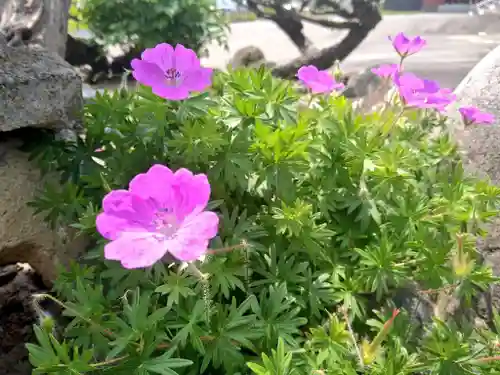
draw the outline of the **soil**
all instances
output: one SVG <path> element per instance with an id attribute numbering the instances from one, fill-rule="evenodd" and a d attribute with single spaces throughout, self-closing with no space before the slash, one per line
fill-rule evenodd
<path id="1" fill-rule="evenodd" d="M 32 294 L 45 291 L 40 278 L 28 265 L 20 264 L 1 266 L 0 268 L 0 374 L 7 375 L 30 375 L 32 370 L 31 366 L 28 360 L 28 353 L 25 347 L 25 343 L 33 341 L 34 336 L 32 326 L 36 323 L 37 317 L 32 302 Z"/>

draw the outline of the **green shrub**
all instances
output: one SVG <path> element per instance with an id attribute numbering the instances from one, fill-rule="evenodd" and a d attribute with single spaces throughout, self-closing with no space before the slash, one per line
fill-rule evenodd
<path id="1" fill-rule="evenodd" d="M 53 143 L 33 153 L 46 171 L 61 171 L 64 188 L 60 191 L 50 188 L 33 204 L 54 226 L 70 223 L 95 239 L 95 248 L 78 264 L 60 274 L 55 287 L 57 300 L 64 306 L 65 320 L 56 323 L 48 316 L 36 330 L 38 343 L 29 345 L 30 357 L 36 373 L 77 374 L 257 374 L 420 375 L 498 374 L 500 363 L 495 360 L 499 336 L 490 329 L 473 327 L 473 323 L 437 307 L 422 325 L 417 324 L 417 308 L 411 310 L 397 300 L 402 291 L 423 295 L 434 289 L 461 301 L 464 311 L 494 278 L 478 259 L 474 240 L 484 234 L 484 224 L 496 211 L 500 189 L 465 176 L 456 147 L 445 131 L 433 136 L 434 130 L 443 128 L 443 116 L 394 107 L 369 115 L 354 114 L 351 102 L 342 96 L 317 96 L 312 107 L 298 111 L 300 96 L 290 83 L 273 78 L 268 70 L 242 70 L 217 74 L 211 91 L 176 103 L 160 99 L 145 88 L 100 95 L 85 108 L 85 134 L 72 144 Z M 158 263 L 146 270 L 125 270 L 117 262 L 103 261 L 103 241 L 95 232 L 95 221 L 103 196 L 111 190 L 125 188 L 132 177 L 147 170 L 154 163 L 166 164 L 173 170 L 183 167 L 207 174 L 212 188 L 211 208 L 220 214 L 220 230 L 205 261 L 196 263 L 196 269 Z"/>
<path id="2" fill-rule="evenodd" d="M 96 39 L 108 45 L 129 43 L 139 49 L 152 47 L 161 42 L 179 43 L 199 52 L 205 44 L 215 41 L 224 45 L 226 41 L 227 19 L 223 12 L 215 8 L 215 0 L 131 0 L 127 1 L 119 0 L 79 0 L 77 12 L 75 6 L 72 9 L 82 24 L 87 26 Z"/>

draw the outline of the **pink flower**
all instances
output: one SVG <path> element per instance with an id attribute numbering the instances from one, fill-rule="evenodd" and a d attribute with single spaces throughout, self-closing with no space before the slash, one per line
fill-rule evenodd
<path id="1" fill-rule="evenodd" d="M 426 41 L 419 36 L 412 39 L 409 39 L 404 33 L 400 32 L 394 37 L 388 37 L 392 42 L 392 44 L 397 53 L 403 58 L 418 52 L 426 45 Z"/>
<path id="2" fill-rule="evenodd" d="M 495 120 L 494 114 L 489 113 L 480 111 L 477 107 L 472 106 L 460 107 L 459 111 L 462 116 L 465 125 L 467 126 L 473 124 L 492 124 Z"/>
<path id="3" fill-rule="evenodd" d="M 200 62 L 193 50 L 185 48 L 183 45 L 177 44 L 175 50 L 170 44 L 164 43 L 160 43 L 156 47 L 144 50 L 141 56 L 143 59 L 132 59 L 131 66 L 133 70 L 132 74 L 137 81 L 152 88 L 153 93 L 163 98 L 171 100 L 180 100 L 188 98 L 191 91 L 205 91 L 211 84 L 212 69 L 201 67 Z"/>
<path id="4" fill-rule="evenodd" d="M 456 97 L 451 90 L 447 89 L 441 88 L 437 82 L 432 80 L 422 79 L 411 73 L 406 73 L 402 74 L 396 74 L 394 77 L 394 82 L 405 105 L 412 107 L 423 108 L 432 108 L 440 111 L 444 111 L 446 107 L 456 99 Z"/>
<path id="5" fill-rule="evenodd" d="M 302 66 L 298 71 L 296 76 L 306 86 L 315 94 L 331 92 L 335 90 L 340 90 L 344 88 L 344 86 L 342 83 L 338 83 L 330 73 L 326 71 L 319 71 L 313 64 L 308 66 Z"/>
<path id="6" fill-rule="evenodd" d="M 382 78 L 393 78 L 400 70 L 400 66 L 397 64 L 384 64 L 377 67 L 371 69 L 372 73 Z"/>
<path id="7" fill-rule="evenodd" d="M 96 221 L 97 230 L 102 236 L 111 241 L 104 247 L 105 259 L 120 261 L 123 267 L 128 269 L 150 267 L 167 253 L 182 261 L 194 261 L 206 253 L 210 240 L 217 235 L 219 219 L 216 214 L 205 210 L 210 196 L 210 186 L 206 176 L 202 174 L 195 175 L 187 169 L 179 169 L 174 173 L 168 167 L 161 165 L 154 165 L 145 173 L 139 174 L 131 180 L 128 190 L 115 190 L 106 195 L 103 200 L 103 212 L 98 215 Z"/>

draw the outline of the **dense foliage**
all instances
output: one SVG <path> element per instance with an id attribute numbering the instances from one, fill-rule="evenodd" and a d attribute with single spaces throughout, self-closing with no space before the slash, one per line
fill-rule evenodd
<path id="1" fill-rule="evenodd" d="M 71 12 L 73 16 L 80 23 L 89 29 L 95 38 L 102 43 L 109 45 L 116 44 L 129 44 L 139 49 L 152 47 L 161 42 L 180 43 L 197 51 L 201 50 L 204 45 L 213 41 L 224 44 L 226 39 L 227 20 L 224 14 L 215 7 L 215 0 L 130 0 L 126 2 L 119 0 L 75 0 Z"/>
<path id="2" fill-rule="evenodd" d="M 85 133 L 74 143 L 53 142 L 34 153 L 44 170 L 61 172 L 63 188 L 48 187 L 33 205 L 55 226 L 72 223 L 96 242 L 83 261 L 60 274 L 54 288 L 66 317 L 57 322 L 45 316 L 36 330 L 38 343 L 29 345 L 30 359 L 38 374 L 208 374 L 242 374 L 435 375 L 499 374 L 500 362 L 495 360 L 500 338 L 494 330 L 475 326 L 466 312 L 476 296 L 494 280 L 489 269 L 480 263 L 474 240 L 484 234 L 483 225 L 496 211 L 500 189 L 465 176 L 455 145 L 444 130 L 444 117 L 431 111 L 403 109 L 397 102 L 377 113 L 362 115 L 354 112 L 350 101 L 338 95 L 312 96 L 309 106 L 299 105 L 302 99 L 291 83 L 275 79 L 268 70 L 240 70 L 215 75 L 211 93 L 197 94 L 183 101 L 166 101 L 153 94 L 149 88 L 101 94 L 85 108 Z M 189 266 L 159 262 L 149 269 L 125 270 L 118 262 L 102 260 L 104 240 L 96 235 L 95 222 L 104 194 L 114 189 L 126 188 L 130 179 L 156 163 L 207 174 L 213 191 L 210 208 L 220 215 L 220 230 L 205 260 Z M 450 300 L 461 302 L 457 311 L 449 311 Z"/>

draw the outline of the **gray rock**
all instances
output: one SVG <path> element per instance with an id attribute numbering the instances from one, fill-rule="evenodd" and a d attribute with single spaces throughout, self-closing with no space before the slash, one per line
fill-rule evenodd
<path id="1" fill-rule="evenodd" d="M 36 161 L 32 160 L 29 154 L 20 148 L 23 143 L 23 137 L 28 135 L 37 136 L 38 127 L 53 130 L 60 139 L 70 140 L 75 138 L 83 119 L 82 83 L 78 74 L 55 53 L 51 53 L 44 50 L 25 47 L 10 47 L 0 40 L 0 230 L 0 264 L 29 263 L 41 276 L 49 287 L 57 275 L 57 267 L 62 264 L 66 265 L 84 251 L 88 240 L 83 236 L 77 236 L 74 229 L 59 225 L 54 228 L 49 226 L 30 204 L 44 187 L 47 182 L 56 188 L 60 178 L 57 173 L 43 176 Z"/>
<path id="2" fill-rule="evenodd" d="M 344 90 L 343 95 L 349 98 L 357 98 L 364 97 L 374 91 L 378 90 L 383 85 L 384 81 L 383 79 L 376 75 L 370 70 L 376 66 L 371 66 L 367 68 L 357 72 L 351 73 L 347 73 L 348 79 L 345 91 Z"/>
<path id="3" fill-rule="evenodd" d="M 3 132 L 26 127 L 36 127 L 56 130 L 79 127 L 81 122 L 81 112 L 83 107 L 81 79 L 72 67 L 55 54 L 44 50 L 25 47 L 9 47 L 0 39 L 0 94 L 0 131 Z"/>
<path id="4" fill-rule="evenodd" d="M 470 173 L 478 177 L 490 179 L 493 184 L 500 186 L 500 66 L 500 47 L 497 47 L 474 67 L 455 90 L 458 99 L 456 104 L 450 107 L 448 114 L 450 118 L 449 127 L 463 150 L 465 168 Z M 475 125 L 464 128 L 458 110 L 459 106 L 472 106 L 494 114 L 497 120 L 494 125 Z M 485 249 L 500 249 L 500 220 L 498 224 L 493 226 L 489 236 L 482 245 Z"/>
<path id="5" fill-rule="evenodd" d="M 376 66 L 372 66 L 358 72 L 345 74 L 348 78 L 346 88 L 342 94 L 348 98 L 354 99 L 353 104 L 357 111 L 364 113 L 368 113 L 376 109 L 390 99 L 391 94 L 391 90 L 393 86 L 391 81 L 387 79 L 383 79 L 372 72 L 371 69 Z"/>
<path id="6" fill-rule="evenodd" d="M 500 52 L 500 47 L 497 47 L 475 66 L 455 90 L 458 100 L 456 104 L 450 107 L 448 114 L 450 118 L 448 125 L 450 132 L 454 135 L 462 150 L 464 167 L 469 174 L 488 179 L 495 185 L 500 186 Z M 500 216 L 495 219 L 490 227 L 488 237 L 478 242 L 478 248 L 486 263 L 491 266 L 495 276 L 500 276 Z M 494 114 L 497 118 L 495 125 L 475 125 L 464 127 L 457 109 L 461 106 L 472 106 Z M 500 309 L 500 285 L 492 285 L 490 290 L 483 297 L 479 305 L 480 310 L 486 311 L 490 316 L 492 308 Z"/>
<path id="7" fill-rule="evenodd" d="M 255 46 L 247 46 L 236 51 L 232 58 L 230 60 L 228 64 L 230 66 L 234 69 L 236 69 L 240 67 L 244 67 L 255 66 L 256 63 L 261 64 L 265 61 L 265 57 L 263 51 L 259 48 Z"/>

